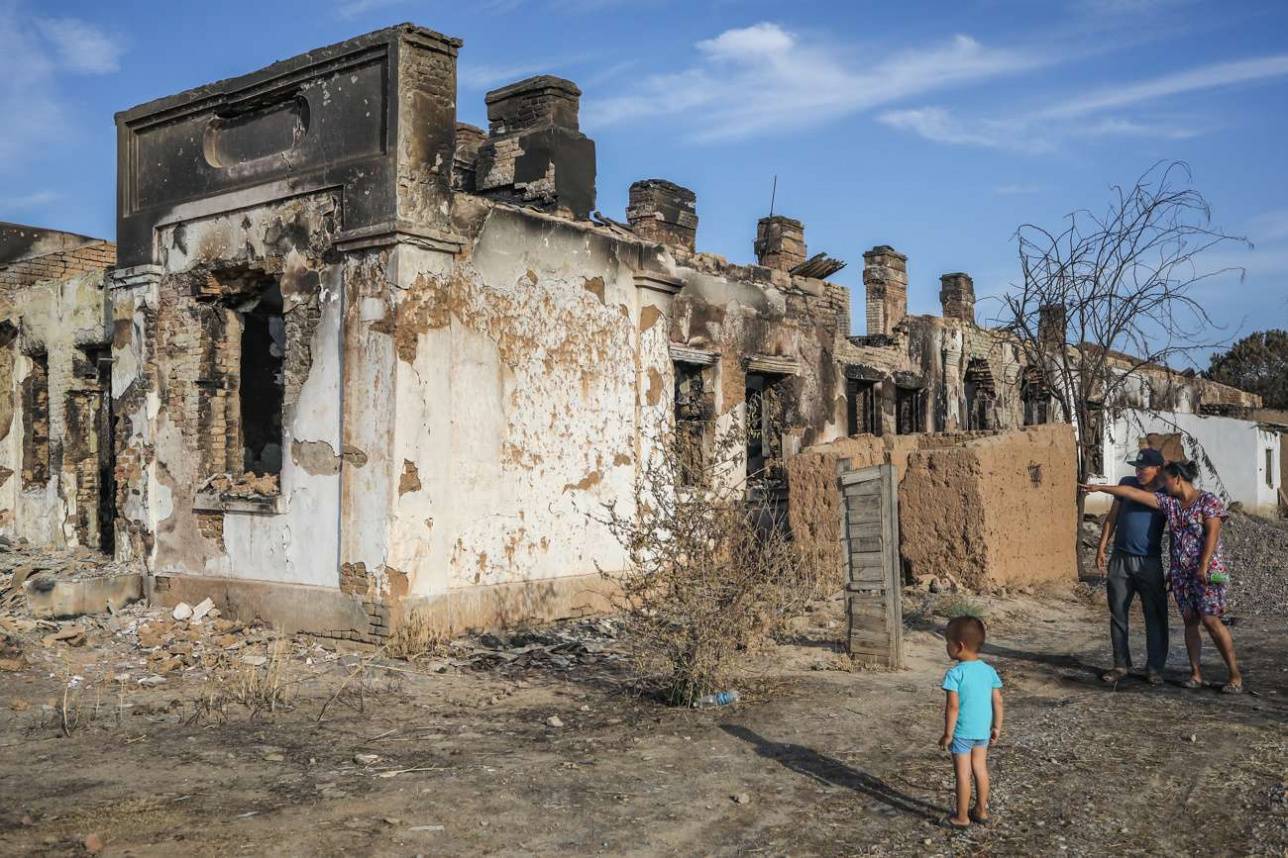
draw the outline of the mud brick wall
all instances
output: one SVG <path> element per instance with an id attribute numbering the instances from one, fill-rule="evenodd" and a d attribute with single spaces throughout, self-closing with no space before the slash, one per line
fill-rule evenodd
<path id="1" fill-rule="evenodd" d="M 1075 444 L 1069 426 L 1051 425 L 992 435 L 937 435 L 846 438 L 807 450 L 788 462 L 789 522 L 795 539 L 836 572 L 836 582 L 840 581 L 839 521 L 840 497 L 836 482 L 837 463 L 847 458 L 854 469 L 884 463 L 894 464 L 899 482 L 900 552 L 907 582 L 927 576 L 945 578 L 978 590 L 1056 580 L 1072 580 L 1076 573 Z"/>

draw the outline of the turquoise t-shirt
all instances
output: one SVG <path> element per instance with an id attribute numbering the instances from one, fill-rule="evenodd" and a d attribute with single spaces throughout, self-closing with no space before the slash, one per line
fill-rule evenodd
<path id="1" fill-rule="evenodd" d="M 944 690 L 957 692 L 959 699 L 959 712 L 954 733 L 956 739 L 982 740 L 990 738 L 992 723 L 992 690 L 1004 686 L 994 668 L 979 659 L 970 661 L 961 661 L 946 672 L 942 686 Z"/>

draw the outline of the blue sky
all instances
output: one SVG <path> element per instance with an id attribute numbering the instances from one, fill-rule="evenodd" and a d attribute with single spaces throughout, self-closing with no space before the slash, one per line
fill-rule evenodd
<path id="1" fill-rule="evenodd" d="M 598 142 L 599 210 L 621 219 L 628 185 L 637 178 L 667 177 L 698 192 L 700 249 L 748 261 L 756 219 L 767 212 L 773 175 L 778 175 L 777 211 L 804 220 L 808 245 L 851 262 L 836 280 L 859 287 L 863 249 L 886 242 L 909 254 L 912 312 L 938 312 L 938 275 L 959 269 L 973 274 L 981 297 L 1004 289 L 1017 276 L 1013 232 L 1024 221 L 1054 226 L 1073 208 L 1103 206 L 1114 182 L 1130 182 L 1159 159 L 1185 159 L 1214 209 L 1214 224 L 1251 239 L 1253 248 L 1232 244 L 1211 254 L 1204 267 L 1244 266 L 1247 276 L 1208 281 L 1200 296 L 1229 336 L 1288 322 L 1288 3 L 1185 0 L 1066 0 L 1046 3 L 963 0 L 943 3 L 794 0 L 323 0 L 197 3 L 0 1 L 0 218 L 110 237 L 114 229 L 115 111 L 406 19 L 465 39 L 460 58 L 460 119 L 485 125 L 483 92 L 530 74 L 551 72 L 571 78 L 583 88 L 582 128 Z M 855 333 L 862 333 L 862 289 L 855 289 Z M 996 310 L 982 300 L 980 321 Z"/>

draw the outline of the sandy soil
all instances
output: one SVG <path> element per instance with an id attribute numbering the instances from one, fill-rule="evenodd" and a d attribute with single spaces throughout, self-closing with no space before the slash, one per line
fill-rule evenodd
<path id="1" fill-rule="evenodd" d="M 958 596 L 909 596 L 908 669 L 896 672 L 838 671 L 839 606 L 823 605 L 794 639 L 757 659 L 737 705 L 714 710 L 673 710 L 628 694 L 619 661 L 591 654 L 564 666 L 455 669 L 440 662 L 417 665 L 319 649 L 299 640 L 287 670 L 293 693 L 289 708 L 252 717 L 238 704 L 202 709 L 210 690 L 198 668 L 174 670 L 160 688 L 110 680 L 111 671 L 136 669 L 140 655 L 119 636 L 73 648 L 56 641 L 27 652 L 28 667 L 0 678 L 0 855 L 83 855 L 88 835 L 103 855 L 1018 855 L 1288 854 L 1288 634 L 1281 620 L 1251 618 L 1233 627 L 1253 694 L 1236 697 L 1127 680 L 1113 689 L 1096 679 L 1108 650 L 1102 603 L 1085 593 L 981 601 L 991 626 L 988 654 L 1006 681 L 1007 732 L 992 754 L 995 825 L 960 834 L 937 827 L 951 795 L 951 764 L 935 746 L 942 724 L 939 681 L 947 665 L 937 630 Z M 62 694 L 71 670 L 84 677 L 69 694 L 76 726 L 62 729 Z M 1172 662 L 1179 680 L 1183 651 L 1174 633 Z M 1210 649 L 1212 682 L 1225 676 Z"/>

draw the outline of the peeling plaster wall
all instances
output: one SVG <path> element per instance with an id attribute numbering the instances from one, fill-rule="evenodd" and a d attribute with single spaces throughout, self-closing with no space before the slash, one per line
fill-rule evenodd
<path id="1" fill-rule="evenodd" d="M 157 232 L 159 265 L 156 270 L 119 284 L 112 294 L 116 361 L 112 384 L 123 431 L 118 432 L 118 479 L 124 553 L 145 558 L 154 572 L 217 576 L 336 586 L 339 528 L 340 372 L 341 267 L 322 258 L 331 245 L 337 199 L 327 193 L 166 226 Z M 213 504 L 196 496 L 211 476 L 203 465 L 209 417 L 202 405 L 209 389 L 221 390 L 237 381 L 201 362 L 214 333 L 202 323 L 210 318 L 209 284 L 248 273 L 276 278 L 283 294 L 286 341 L 283 457 L 279 496 L 245 504 L 229 498 Z"/>
<path id="2" fill-rule="evenodd" d="M 99 392 L 97 378 L 84 379 L 85 348 L 104 347 L 108 340 L 104 322 L 104 262 L 96 258 L 91 265 L 70 267 L 79 272 L 59 279 L 32 278 L 16 287 L 0 289 L 0 316 L 17 327 L 17 339 L 0 348 L 0 477 L 0 533 L 41 545 L 64 546 L 81 544 L 77 518 L 89 525 L 92 547 L 97 547 L 97 527 L 113 525 L 98 522 L 96 460 L 99 440 L 94 432 Z M 49 478 L 41 485 L 23 487 L 24 446 L 23 386 L 33 369 L 34 354 L 45 354 L 48 368 L 48 440 Z M 50 271 L 68 268 L 60 263 L 50 265 Z"/>
<path id="3" fill-rule="evenodd" d="M 407 577 L 406 589 L 415 596 L 439 594 L 452 589 L 555 578 L 621 567 L 621 547 L 594 518 L 604 501 L 628 501 L 638 452 L 636 296 L 631 270 L 619 256 L 623 245 L 601 234 L 556 219 L 483 204 L 473 212 L 458 198 L 466 244 L 455 267 L 429 252 L 399 248 L 398 307 L 391 337 L 396 353 L 397 416 L 392 461 L 399 483 L 388 566 Z"/>

